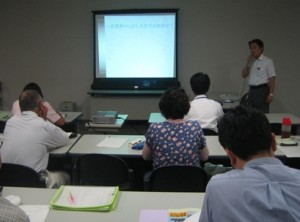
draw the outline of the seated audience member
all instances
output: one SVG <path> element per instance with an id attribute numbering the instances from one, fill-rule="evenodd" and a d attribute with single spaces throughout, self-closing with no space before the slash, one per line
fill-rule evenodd
<path id="1" fill-rule="evenodd" d="M 275 135 L 271 133 L 269 122 L 261 111 L 241 106 L 239 106 L 225 113 L 218 125 L 219 135 L 219 140 L 230 159 L 232 165 L 235 169 L 223 174 L 218 175 L 213 177 L 208 184 L 199 222 L 217 222 L 222 221 L 239 222 L 268 221 L 277 222 L 286 221 L 293 222 L 300 221 L 300 210 L 299 212 L 300 200 L 299 196 L 300 190 L 300 171 L 286 166 L 278 159 L 273 156 L 276 149 Z"/>
<path id="2" fill-rule="evenodd" d="M 202 129 L 197 121 L 183 119 L 184 115 L 186 115 L 189 110 L 190 106 L 188 98 L 184 90 L 180 88 L 171 88 L 164 93 L 159 103 L 159 107 L 162 114 L 167 120 L 163 122 L 151 124 L 146 134 L 146 138 L 142 153 L 145 160 L 153 160 L 153 167 L 154 169 L 159 167 L 173 165 L 187 165 L 200 166 L 200 160 L 204 161 L 207 160 L 209 152 L 206 146 L 206 141 Z"/>
<path id="3" fill-rule="evenodd" d="M 59 112 L 56 111 L 48 102 L 44 102 L 45 107 L 46 105 L 47 111 L 47 119 L 51 122 L 58 126 L 61 126 L 65 124 L 64 119 Z M 35 90 L 39 93 L 42 98 L 43 98 L 43 94 L 40 87 L 35 83 L 33 82 L 31 82 L 24 87 L 23 91 L 28 90 L 30 89 Z M 13 103 L 12 110 L 12 115 L 21 115 L 20 105 L 19 104 L 19 100 L 17 100 Z"/>
<path id="4" fill-rule="evenodd" d="M 22 112 L 20 116 L 15 115 L 8 120 L 5 127 L 3 144 L 1 150 L 2 159 L 4 163 L 12 163 L 29 166 L 39 173 L 45 178 L 47 187 L 51 188 L 58 187 L 63 184 L 67 184 L 70 180 L 69 175 L 63 172 L 51 172 L 47 171 L 48 160 L 50 151 L 67 144 L 69 140 L 67 133 L 47 120 L 47 109 L 44 104 L 42 98 L 38 92 L 34 90 L 25 90 L 20 96 L 19 100 L 20 106 Z"/>
<path id="5" fill-rule="evenodd" d="M 217 125 L 220 118 L 224 115 L 222 107 L 220 103 L 213 100 L 207 98 L 207 93 L 209 89 L 210 85 L 210 79 L 208 75 L 200 72 L 193 75 L 190 80 L 190 83 L 192 90 L 196 96 L 190 103 L 191 107 L 188 113 L 185 117 L 185 119 L 197 120 L 200 124 L 203 129 L 211 129 L 217 133 Z"/>
<path id="6" fill-rule="evenodd" d="M 25 212 L 18 207 L 14 205 L 4 198 L 0 196 L 0 221 L 3 222 L 29 222 L 29 219 Z M 2 166 L 1 155 L 0 157 L 0 171 Z M 1 195 L 1 190 L 0 193 Z"/>

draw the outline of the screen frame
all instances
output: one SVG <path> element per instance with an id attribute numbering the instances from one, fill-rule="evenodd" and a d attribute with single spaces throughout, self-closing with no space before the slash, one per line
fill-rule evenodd
<path id="1" fill-rule="evenodd" d="M 122 10 L 110 10 L 92 11 L 93 15 L 93 22 L 94 54 L 94 64 L 93 83 L 91 86 L 91 90 L 164 90 L 171 87 L 179 86 L 177 71 L 177 47 L 177 41 L 178 13 L 178 9 L 126 9 Z M 96 68 L 97 61 L 97 57 L 96 22 L 96 15 L 103 14 L 103 15 L 122 14 L 140 14 L 143 13 L 148 14 L 174 13 L 175 17 L 175 48 L 174 50 L 175 54 L 174 63 L 175 61 L 174 68 L 175 76 L 171 78 L 137 78 L 101 78 L 97 77 L 97 66 Z"/>

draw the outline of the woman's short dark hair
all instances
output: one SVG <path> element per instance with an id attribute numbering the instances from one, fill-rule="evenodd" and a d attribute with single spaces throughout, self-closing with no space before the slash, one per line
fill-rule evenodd
<path id="1" fill-rule="evenodd" d="M 262 153 L 269 152 L 271 148 L 272 140 L 270 125 L 268 119 L 262 111 L 252 108 L 247 107 L 240 105 L 235 108 L 228 111 L 225 114 L 221 119 L 218 124 L 218 131 L 219 141 L 222 146 L 229 149 L 237 156 L 242 159 L 247 161 L 253 156 L 257 154 Z"/>
<path id="2" fill-rule="evenodd" d="M 204 73 L 200 72 L 196 73 L 190 78 L 190 83 L 192 90 L 196 95 L 205 94 L 208 92 L 210 85 L 210 79 L 208 75 Z"/>
<path id="3" fill-rule="evenodd" d="M 24 87 L 23 91 L 30 90 L 34 90 L 38 92 L 43 99 L 43 96 L 42 91 L 38 84 L 34 82 L 31 82 L 29 83 Z"/>
<path id="4" fill-rule="evenodd" d="M 159 103 L 159 107 L 162 114 L 166 119 L 182 119 L 188 112 L 190 108 L 190 105 L 188 97 L 184 89 L 180 88 L 176 87 L 178 88 L 171 88 L 167 90 L 166 91 L 162 96 Z"/>

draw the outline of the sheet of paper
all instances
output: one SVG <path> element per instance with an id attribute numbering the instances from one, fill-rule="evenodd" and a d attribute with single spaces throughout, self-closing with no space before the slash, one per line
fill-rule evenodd
<path id="1" fill-rule="evenodd" d="M 113 194 L 115 193 L 116 188 L 114 187 L 85 187 L 67 186 L 69 187 L 65 187 L 59 198 L 56 202 L 56 205 L 64 206 L 69 207 L 90 207 L 106 205 L 110 204 L 113 198 Z"/>
<path id="2" fill-rule="evenodd" d="M 192 216 L 196 213 L 200 211 L 200 209 L 198 208 L 183 208 L 181 209 L 170 209 L 168 210 L 169 222 L 173 222 L 184 221 Z M 198 218 L 199 220 L 199 217 Z"/>
<path id="3" fill-rule="evenodd" d="M 155 222 L 153 221 L 162 222 L 168 222 L 168 211 L 166 210 L 158 210 L 146 209 L 142 209 L 140 213 L 139 222 Z"/>
<path id="4" fill-rule="evenodd" d="M 163 222 L 175 222 L 179 221 L 190 222 L 198 222 L 199 220 L 201 210 L 197 208 L 187 208 L 185 209 L 175 209 L 163 210 L 145 209 L 141 210 L 139 220 L 139 222 L 152 222 L 156 221 Z"/>
<path id="5" fill-rule="evenodd" d="M 299 145 L 297 146 L 277 146 L 278 149 L 283 152 L 286 156 L 291 158 L 294 157 L 300 157 L 300 149 Z"/>
<path id="6" fill-rule="evenodd" d="M 122 146 L 127 140 L 127 138 L 115 137 L 107 136 L 109 137 L 107 137 L 99 143 L 96 145 L 99 147 L 118 148 L 122 147 Z"/>
<path id="7" fill-rule="evenodd" d="M 48 214 L 49 210 L 49 205 L 20 205 L 20 207 L 26 214 L 29 217 L 30 221 L 31 222 L 44 222 Z"/>
<path id="8" fill-rule="evenodd" d="M 197 212 L 192 215 L 183 221 L 186 222 L 198 222 L 200 217 L 201 211 L 201 210 Z"/>

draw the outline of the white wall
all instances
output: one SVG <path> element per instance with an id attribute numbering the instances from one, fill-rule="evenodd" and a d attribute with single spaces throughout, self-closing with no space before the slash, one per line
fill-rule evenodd
<path id="1" fill-rule="evenodd" d="M 300 1 L 296 0 L 196 0 L 155 0 L 151 1 L 131 0 L 41 0 L 0 0 L 0 81 L 2 81 L 4 101 L 4 109 L 9 110 L 13 101 L 17 98 L 24 85 L 31 81 L 37 82 L 42 88 L 46 99 L 58 108 L 60 101 L 75 101 L 87 119 L 95 110 L 106 109 L 116 109 L 120 112 L 129 114 L 129 119 L 147 119 L 151 111 L 158 111 L 158 97 L 101 97 L 91 98 L 87 93 L 93 80 L 93 20 L 91 11 L 96 10 L 144 8 L 179 8 L 178 27 L 178 68 L 179 80 L 190 96 L 193 96 L 189 86 L 189 78 L 194 72 L 203 71 L 210 75 L 212 82 L 210 91 L 229 91 L 240 92 L 244 84 L 240 72 L 249 52 L 247 42 L 254 38 L 261 38 L 265 43 L 265 54 L 274 60 L 278 76 L 274 99 L 270 112 L 289 112 L 300 116 L 299 95 L 298 87 L 300 78 L 298 74 L 298 61 L 300 57 L 300 31 L 297 24 L 300 19 Z"/>

